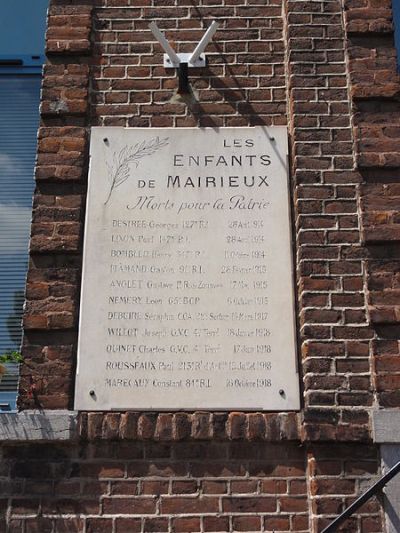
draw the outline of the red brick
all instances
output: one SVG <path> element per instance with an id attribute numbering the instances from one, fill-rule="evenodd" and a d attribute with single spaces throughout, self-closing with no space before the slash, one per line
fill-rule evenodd
<path id="1" fill-rule="evenodd" d="M 248 513 L 250 512 L 254 513 L 265 512 L 272 512 L 276 511 L 276 506 L 277 504 L 275 498 L 263 497 L 234 497 L 230 498 L 224 498 L 222 501 L 222 507 L 224 512 L 235 512 L 233 513 L 244 512 Z"/>
<path id="2" fill-rule="evenodd" d="M 266 427 L 265 420 L 264 416 L 260 413 L 250 413 L 248 416 L 248 437 L 250 440 L 259 439 L 263 439 L 265 435 Z"/>
<path id="3" fill-rule="evenodd" d="M 157 481 L 143 480 L 141 485 L 142 489 L 142 494 L 147 495 L 153 495 L 168 494 L 169 490 L 169 481 Z"/>
<path id="4" fill-rule="evenodd" d="M 210 425 L 211 419 L 211 415 L 208 413 L 203 413 L 197 412 L 193 414 L 192 421 L 192 437 L 196 439 L 206 439 L 210 437 L 211 423 Z"/>
<path id="5" fill-rule="evenodd" d="M 286 512 L 306 512 L 308 509 L 308 503 L 306 498 L 300 498 L 288 497 L 286 498 L 280 497 L 280 507 L 281 511 Z"/>
<path id="6" fill-rule="evenodd" d="M 355 482 L 349 479 L 338 480 L 340 479 L 318 479 L 316 487 L 316 494 L 322 495 L 337 494 L 353 494 L 355 490 Z"/>
<path id="7" fill-rule="evenodd" d="M 117 517 L 115 523 L 116 533 L 125 533 L 128 531 L 131 533 L 139 533 L 142 531 L 141 518 L 121 518 Z"/>
<path id="8" fill-rule="evenodd" d="M 53 499 L 43 499 L 42 504 L 42 512 L 47 515 L 51 514 L 64 515 L 74 515 L 99 514 L 99 509 L 100 507 L 98 499 L 84 499 L 81 497 L 78 499 L 73 498 Z"/>
<path id="9" fill-rule="evenodd" d="M 128 495 L 132 496 L 137 495 L 139 490 L 137 481 L 131 481 L 126 480 L 122 481 L 115 481 L 111 483 L 110 488 L 110 493 L 113 495 Z"/>
<path id="10" fill-rule="evenodd" d="M 173 419 L 171 414 L 158 414 L 157 421 L 155 431 L 155 438 L 161 440 L 171 440 L 172 436 L 172 421 Z"/>
<path id="11" fill-rule="evenodd" d="M 206 513 L 214 513 L 218 512 L 219 507 L 217 498 L 209 497 L 195 497 L 197 498 L 189 497 L 184 498 L 182 497 L 169 497 L 163 496 L 161 500 L 161 512 L 164 514 L 172 514 L 177 513 L 181 514 Z"/>
<path id="12" fill-rule="evenodd" d="M 264 526 L 269 532 L 269 530 L 274 531 L 286 531 L 290 529 L 290 525 L 289 518 L 288 516 L 273 516 L 269 517 L 267 515 L 264 519 Z"/>
<path id="13" fill-rule="evenodd" d="M 81 474 L 86 477 L 107 478 L 119 478 L 124 477 L 125 471 L 125 465 L 121 463 L 116 462 L 116 463 L 111 462 L 107 463 L 103 461 L 102 463 L 85 463 L 81 464 Z"/>
<path id="14" fill-rule="evenodd" d="M 86 521 L 86 530 L 91 533 L 104 533 L 108 532 L 112 529 L 113 525 L 113 521 L 112 519 L 100 518 L 91 518 Z"/>
<path id="15" fill-rule="evenodd" d="M 102 431 L 102 437 L 105 439 L 118 439 L 119 435 L 120 415 L 116 413 L 109 413 L 104 416 L 103 420 Z"/>
<path id="16" fill-rule="evenodd" d="M 233 527 L 235 531 L 261 531 L 261 524 L 262 518 L 260 517 L 244 516 L 240 517 L 233 517 Z"/>
<path id="17" fill-rule="evenodd" d="M 239 439 L 245 437 L 246 431 L 246 415 L 242 413 L 230 413 L 228 420 L 228 424 L 227 428 L 231 438 L 234 439 Z"/>
<path id="18" fill-rule="evenodd" d="M 118 497 L 112 498 L 103 498 L 103 514 L 121 514 L 138 515 L 155 514 L 156 508 L 156 500 L 152 498 L 142 497 L 134 497 L 130 498 Z"/>
<path id="19" fill-rule="evenodd" d="M 227 482 L 223 481 L 203 481 L 201 484 L 201 488 L 203 493 L 206 494 L 222 494 L 227 493 Z"/>
<path id="20" fill-rule="evenodd" d="M 62 533 L 77 533 L 81 532 L 84 526 L 84 522 L 82 518 L 72 517 L 66 518 L 56 518 L 55 523 L 56 531 Z"/>
<path id="21" fill-rule="evenodd" d="M 137 436 L 137 430 L 138 414 L 136 413 L 126 412 L 121 415 L 120 419 L 119 434 L 122 439 L 126 439 L 131 440 L 135 439 Z"/>
<path id="22" fill-rule="evenodd" d="M 172 524 L 173 529 L 175 533 L 186 532 L 192 533 L 196 532 L 201 531 L 201 527 L 200 518 L 191 517 L 189 518 L 177 518 L 173 519 Z"/>
<path id="23" fill-rule="evenodd" d="M 287 483 L 285 480 L 281 480 L 267 479 L 268 480 L 263 480 L 261 483 L 261 492 L 268 494 L 285 494 L 287 491 Z"/>
<path id="24" fill-rule="evenodd" d="M 177 494 L 192 494 L 198 492 L 198 490 L 197 481 L 193 480 L 186 480 L 184 481 L 173 481 L 172 484 L 172 488 L 171 492 Z"/>
<path id="25" fill-rule="evenodd" d="M 209 532 L 224 531 L 222 532 L 228 531 L 229 525 L 229 518 L 220 516 L 204 516 L 203 521 L 205 531 Z"/>
<path id="26" fill-rule="evenodd" d="M 256 480 L 251 480 L 253 481 L 248 480 L 250 481 L 232 481 L 231 484 L 231 492 L 234 493 L 240 494 L 241 493 L 256 493 L 258 484 Z"/>
<path id="27" fill-rule="evenodd" d="M 156 417 L 152 415 L 140 415 L 138 422 L 138 436 L 143 439 L 149 439 L 153 437 L 155 431 L 156 421 Z"/>
<path id="28" fill-rule="evenodd" d="M 147 532 L 168 532 L 169 530 L 168 519 L 166 518 L 159 517 L 156 517 L 152 518 L 145 518 L 144 521 L 144 530 Z"/>

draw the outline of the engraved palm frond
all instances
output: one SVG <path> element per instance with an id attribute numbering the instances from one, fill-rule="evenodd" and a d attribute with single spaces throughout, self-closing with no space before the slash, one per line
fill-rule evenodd
<path id="1" fill-rule="evenodd" d="M 112 159 L 112 163 L 106 162 L 106 164 L 110 178 L 110 187 L 108 195 L 104 205 L 106 205 L 110 199 L 112 192 L 130 177 L 130 165 L 134 163 L 138 166 L 140 159 L 150 156 L 163 147 L 169 144 L 169 138 L 160 139 L 158 136 L 148 141 L 144 141 L 133 146 L 124 146 L 119 153 L 114 152 Z"/>

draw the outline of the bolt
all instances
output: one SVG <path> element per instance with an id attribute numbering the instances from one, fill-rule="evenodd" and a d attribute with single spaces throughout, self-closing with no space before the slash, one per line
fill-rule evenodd
<path id="1" fill-rule="evenodd" d="M 103 142 L 106 143 L 108 143 L 108 138 L 103 138 Z"/>
<path id="2" fill-rule="evenodd" d="M 95 395 L 95 391 L 94 390 L 90 390 L 89 392 L 90 396 L 94 397 Z"/>
<path id="3" fill-rule="evenodd" d="M 285 391 L 282 389 L 280 389 L 279 392 L 280 395 L 283 396 L 285 395 Z"/>

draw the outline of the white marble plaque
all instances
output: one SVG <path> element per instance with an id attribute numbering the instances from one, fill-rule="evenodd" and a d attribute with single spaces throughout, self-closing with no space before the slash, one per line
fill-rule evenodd
<path id="1" fill-rule="evenodd" d="M 156 129 L 92 128 L 89 181 L 86 219 L 75 408 L 83 410 L 142 409 L 299 410 L 299 384 L 296 359 L 296 342 L 287 166 L 287 132 L 285 127 L 197 129 L 193 128 Z"/>

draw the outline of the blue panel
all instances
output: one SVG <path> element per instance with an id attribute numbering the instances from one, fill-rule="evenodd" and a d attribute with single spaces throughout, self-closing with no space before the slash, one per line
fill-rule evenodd
<path id="1" fill-rule="evenodd" d="M 394 21 L 395 37 L 395 41 L 397 52 L 397 60 L 398 70 L 400 70 L 400 0 L 392 0 L 393 17 Z"/>
<path id="2" fill-rule="evenodd" d="M 50 0 L 0 0 L 0 54 L 21 54 L 38 55 L 43 53 L 44 49 L 44 41 L 46 18 L 46 11 Z"/>
<path id="3" fill-rule="evenodd" d="M 1 110 L 0 131 L 0 305 L 0 354 L 10 350 L 19 350 L 21 339 L 21 321 L 28 253 L 33 190 L 34 184 L 33 174 L 36 151 L 36 142 L 39 119 L 38 109 L 41 80 L 40 76 L 5 75 L 0 78 L 0 106 Z M 18 378 L 18 369 L 11 365 L 2 380 L 0 387 L 0 411 L 4 402 L 14 410 Z"/>
<path id="4" fill-rule="evenodd" d="M 21 322 L 28 254 L 28 247 L 30 228 L 32 195 L 34 186 L 33 173 L 36 150 L 36 140 L 39 117 L 40 74 L 44 60 L 44 51 L 46 16 L 49 0 L 0 0 L 0 104 L 1 108 L 0 123 L 0 233 L 0 354 L 10 350 L 19 350 L 22 335 Z M 18 381 L 18 365 L 7 365 L 7 371 L 0 382 L 0 410 L 15 410 Z"/>

